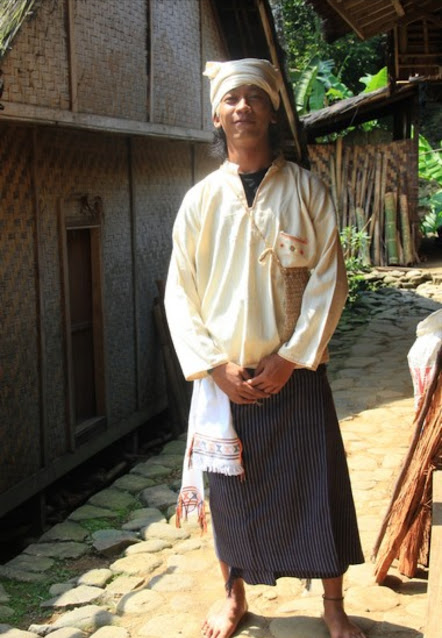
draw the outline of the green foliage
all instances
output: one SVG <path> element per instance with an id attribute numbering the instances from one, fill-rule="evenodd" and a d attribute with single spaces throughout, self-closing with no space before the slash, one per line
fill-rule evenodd
<path id="1" fill-rule="evenodd" d="M 424 136 L 420 135 L 419 138 L 419 158 L 418 163 L 419 173 L 419 177 L 428 180 L 434 180 L 442 187 L 442 140 L 440 143 L 441 149 L 433 149 L 429 142 Z"/>
<path id="2" fill-rule="evenodd" d="M 290 70 L 290 77 L 295 86 L 296 104 L 298 113 L 302 115 L 308 112 L 320 109 L 329 105 L 334 101 L 353 96 L 353 93 L 341 81 L 333 72 L 334 64 L 334 60 L 321 60 L 315 56 L 302 71 L 296 70 Z"/>
<path id="3" fill-rule="evenodd" d="M 359 78 L 369 73 L 374 73 L 385 64 L 385 50 L 386 35 L 381 35 L 362 42 L 355 34 L 350 33 L 331 44 L 327 43 L 322 34 L 321 22 L 311 5 L 305 3 L 305 0 L 273 0 L 272 4 L 273 10 L 280 14 L 282 23 L 289 68 L 305 69 L 314 58 L 325 60 L 333 59 L 336 77 L 355 95 L 359 92 Z"/>
<path id="4" fill-rule="evenodd" d="M 356 303 L 363 291 L 373 289 L 373 284 L 366 281 L 364 277 L 365 273 L 369 272 L 370 268 L 364 264 L 364 252 L 368 244 L 369 238 L 365 231 L 360 231 L 355 227 L 349 226 L 342 229 L 340 233 L 340 237 L 345 263 L 349 287 L 349 292 L 347 301 L 347 305 L 352 305 Z"/>
<path id="5" fill-rule="evenodd" d="M 419 205 L 428 211 L 422 219 L 420 224 L 421 232 L 425 235 L 438 234 L 438 229 L 442 227 L 442 143 L 440 143 L 441 149 L 433 149 L 426 138 L 421 135 L 419 137 L 419 160 L 418 165 L 419 177 L 434 185 L 434 191 L 419 200 Z"/>
<path id="6" fill-rule="evenodd" d="M 365 85 L 365 89 L 361 93 L 367 93 L 375 91 L 388 85 L 388 76 L 387 67 L 385 66 L 374 75 L 368 74 L 360 78 L 359 81 Z"/>

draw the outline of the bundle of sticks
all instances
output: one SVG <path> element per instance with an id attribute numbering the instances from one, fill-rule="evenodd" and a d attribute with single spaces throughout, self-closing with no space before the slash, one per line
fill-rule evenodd
<path id="1" fill-rule="evenodd" d="M 389 506 L 373 550 L 373 556 L 376 560 L 375 574 L 377 583 L 383 582 L 394 559 L 398 558 L 398 570 L 411 579 L 416 573 L 418 564 L 428 565 L 430 532 L 431 528 L 431 499 L 432 473 L 439 461 L 442 450 L 442 413 L 441 409 L 442 399 L 442 347 L 438 355 L 433 377 L 420 401 L 414 423 L 414 435 L 395 486 Z"/>
<path id="2" fill-rule="evenodd" d="M 343 147 L 342 138 L 337 139 L 334 152 L 329 155 L 329 181 L 336 210 L 339 229 L 352 229 L 355 238 L 351 243 L 351 254 L 346 256 L 359 258 L 364 265 L 384 266 L 389 265 L 408 265 L 418 260 L 414 247 L 408 205 L 406 174 L 403 167 L 389 166 L 391 159 L 387 152 L 379 149 L 369 153 L 363 147 L 351 146 Z M 395 184 L 386 182 L 388 172 L 399 175 Z"/>

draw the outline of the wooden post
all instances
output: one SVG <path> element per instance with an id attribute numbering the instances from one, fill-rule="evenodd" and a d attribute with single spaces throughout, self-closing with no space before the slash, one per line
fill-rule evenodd
<path id="1" fill-rule="evenodd" d="M 433 471 L 432 522 L 428 587 L 428 608 L 426 626 L 424 634 L 425 638 L 438 638 L 440 635 L 440 611 L 442 608 L 442 470 Z"/>

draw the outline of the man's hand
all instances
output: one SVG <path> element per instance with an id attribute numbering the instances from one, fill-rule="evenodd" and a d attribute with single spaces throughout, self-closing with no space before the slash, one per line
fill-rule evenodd
<path id="1" fill-rule="evenodd" d="M 239 404 L 252 404 L 256 403 L 261 399 L 269 398 L 269 394 L 257 387 L 249 385 L 250 375 L 247 370 L 231 362 L 218 366 L 213 369 L 211 373 L 212 378 L 218 386 L 229 398 L 233 402 Z"/>
<path id="2" fill-rule="evenodd" d="M 278 394 L 287 382 L 297 364 L 295 364 L 274 353 L 263 358 L 258 365 L 255 372 L 255 376 L 247 381 L 250 386 L 267 394 Z"/>

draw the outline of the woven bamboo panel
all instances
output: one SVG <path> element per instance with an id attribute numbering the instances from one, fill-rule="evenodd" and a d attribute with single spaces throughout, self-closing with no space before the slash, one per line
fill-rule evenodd
<path id="1" fill-rule="evenodd" d="M 180 2 L 171 2 L 167 0 L 151 0 L 151 46 L 153 95 L 151 109 L 151 120 L 158 123 L 195 128 L 199 128 L 202 122 L 201 105 L 202 67 L 200 49 L 200 17 L 198 0 L 180 0 Z"/>
<path id="2" fill-rule="evenodd" d="M 9 126 L 0 125 L 0 322 L 0 365 L 3 371 L 3 376 L 0 382 L 0 491 L 4 491 L 39 468 L 40 457 L 39 368 L 37 314 L 35 247 L 35 220 L 31 181 L 29 132 Z"/>
<path id="3" fill-rule="evenodd" d="M 368 233 L 374 232 L 373 225 L 379 225 L 378 236 L 379 250 L 375 251 L 373 237 L 370 245 L 372 265 L 384 265 L 388 263 L 385 229 L 385 193 L 393 193 L 396 208 L 397 240 L 399 248 L 399 258 L 396 265 L 410 263 L 415 260 L 418 237 L 417 201 L 418 197 L 417 162 L 416 148 L 412 139 L 384 144 L 360 146 L 344 145 L 341 140 L 338 144 L 312 145 L 308 147 L 312 171 L 320 176 L 331 190 L 337 213 L 339 228 L 355 227 Z M 401 195 L 405 196 L 407 212 L 407 226 L 413 245 L 413 259 L 406 258 L 404 244 L 407 240 L 401 227 L 399 206 Z M 356 213 L 357 206 L 362 210 L 358 219 Z"/>
<path id="4" fill-rule="evenodd" d="M 64 387 L 62 383 L 65 357 L 64 339 L 63 290 L 61 279 L 60 235 L 58 207 L 70 212 L 71 206 L 62 202 L 87 193 L 91 198 L 99 196 L 103 202 L 104 218 L 102 228 L 103 290 L 105 313 L 105 355 L 107 366 L 108 422 L 112 424 L 131 415 L 135 409 L 135 337 L 134 332 L 130 204 L 129 177 L 126 142 L 125 138 L 89 133 L 83 133 L 41 128 L 38 137 L 38 176 L 40 199 L 42 233 L 46 254 L 44 291 L 47 311 L 44 319 L 48 345 L 47 359 L 47 385 L 51 390 L 48 409 L 50 433 L 51 455 L 59 455 L 66 445 L 64 436 L 65 408 Z"/>
<path id="5" fill-rule="evenodd" d="M 35 14 L 31 19 L 25 21 L 13 41 L 13 46 L 2 61 L 2 68 L 5 84 L 3 99 L 7 101 L 37 105 L 63 109 L 69 108 L 69 87 L 66 32 L 65 27 L 65 2 L 46 1 L 37 3 Z"/>
<path id="6" fill-rule="evenodd" d="M 145 0 L 131 0 L 131 2 L 109 1 L 103 4 L 103 0 L 88 0 L 88 2 L 74 2 L 75 59 L 78 82 L 78 105 L 79 111 L 144 121 L 147 119 L 147 84 L 146 36 L 148 32 L 146 6 Z"/>
<path id="7" fill-rule="evenodd" d="M 204 69 L 206 62 L 210 60 L 221 61 L 228 59 L 228 54 L 223 43 L 219 30 L 218 25 L 213 13 L 211 0 L 202 0 L 201 4 L 202 54 L 202 69 Z M 203 128 L 207 130 L 212 130 L 213 126 L 211 114 L 211 109 L 209 93 L 210 84 L 208 78 L 203 78 L 203 82 L 202 86 L 203 92 L 202 96 L 203 114 Z"/>
<path id="8" fill-rule="evenodd" d="M 152 310 L 154 298 L 158 296 L 156 281 L 166 279 L 172 244 L 172 226 L 183 197 L 192 184 L 191 157 L 191 148 L 188 143 L 180 142 L 158 141 L 136 138 L 133 145 L 135 193 L 137 281 L 138 286 L 137 290 L 140 332 L 138 338 L 141 377 L 143 381 L 140 398 L 141 406 L 145 406 L 164 392 L 163 366 L 158 348 L 158 337 L 153 321 Z"/>

